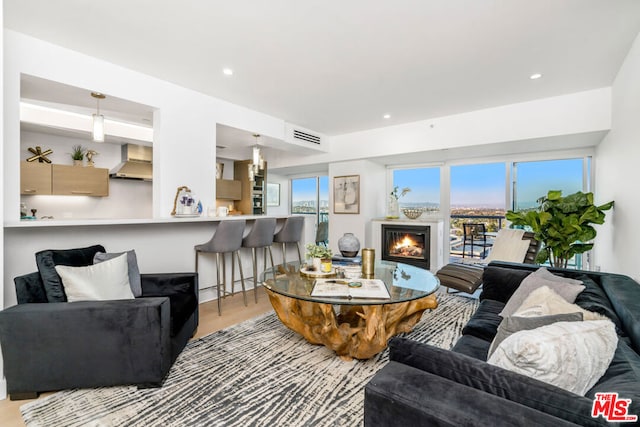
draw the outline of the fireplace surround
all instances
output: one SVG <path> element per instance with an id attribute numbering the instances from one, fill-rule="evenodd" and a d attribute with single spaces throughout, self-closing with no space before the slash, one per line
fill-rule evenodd
<path id="1" fill-rule="evenodd" d="M 400 262 L 429 270 L 430 266 L 430 226 L 424 224 L 418 225 L 386 224 L 382 224 L 381 240 L 381 260 Z"/>
<path id="2" fill-rule="evenodd" d="M 429 265 L 428 269 L 433 273 L 444 266 L 444 250 L 445 246 L 444 233 L 444 220 L 435 216 L 427 218 L 423 214 L 423 217 L 417 220 L 376 218 L 371 221 L 366 239 L 367 245 L 375 249 L 375 255 L 378 260 L 382 259 L 383 249 L 383 238 L 382 225 L 402 226 L 421 227 L 428 235 L 428 242 L 425 235 L 425 250 L 428 252 L 424 255 L 429 259 Z M 394 259 L 394 261 L 408 264 L 406 257 L 402 259 Z M 447 238 L 446 245 L 449 243 Z"/>

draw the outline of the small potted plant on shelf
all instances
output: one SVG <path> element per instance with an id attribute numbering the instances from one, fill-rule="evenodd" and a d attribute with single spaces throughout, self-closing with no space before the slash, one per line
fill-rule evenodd
<path id="1" fill-rule="evenodd" d="M 74 166 L 82 166 L 85 152 L 85 148 L 80 145 L 74 145 L 73 147 L 72 145 L 72 149 L 71 158 L 72 156 Z"/>
<path id="2" fill-rule="evenodd" d="M 322 266 L 324 264 L 329 264 L 329 272 L 331 268 L 331 263 L 332 253 L 331 249 L 327 247 L 310 243 L 306 245 L 306 258 L 311 259 L 312 263 L 309 268 L 311 271 L 315 271 L 319 272 L 323 271 Z"/>

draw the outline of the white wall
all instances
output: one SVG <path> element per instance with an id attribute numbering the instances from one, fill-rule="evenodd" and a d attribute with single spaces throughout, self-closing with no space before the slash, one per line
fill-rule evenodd
<path id="1" fill-rule="evenodd" d="M 33 208 L 37 209 L 37 217 L 52 216 L 56 219 L 73 219 L 118 218 L 134 219 L 139 218 L 152 218 L 152 183 L 138 180 L 109 179 L 109 197 L 66 196 L 21 195 L 21 202 L 26 202 L 28 210 Z M 53 153 L 47 157 L 55 164 L 73 164 L 70 155 L 72 145 L 81 145 L 87 148 L 89 144 L 86 139 L 40 133 L 38 132 L 22 131 L 20 141 L 20 162 L 33 155 L 28 151 L 28 147 L 41 146 L 43 151 L 47 149 L 52 149 Z M 102 143 L 89 146 L 100 153 L 94 159 L 95 167 L 106 168 L 110 170 L 121 162 L 121 146 L 117 144 Z"/>
<path id="2" fill-rule="evenodd" d="M 339 255 L 338 240 L 347 232 L 352 233 L 360 240 L 361 248 L 372 247 L 372 238 L 369 234 L 369 223 L 372 219 L 384 216 L 386 204 L 386 168 L 373 162 L 364 160 L 344 162 L 329 164 L 329 243 L 333 252 Z M 360 175 L 360 209 L 359 214 L 335 214 L 333 208 L 334 177 L 350 175 Z"/>
<path id="3" fill-rule="evenodd" d="M 280 201 L 278 206 L 267 206 L 267 214 L 272 215 L 285 215 L 289 213 L 290 209 L 290 187 L 289 178 L 286 176 L 280 175 L 267 171 L 267 183 L 278 184 L 280 185 Z"/>
<path id="4" fill-rule="evenodd" d="M 626 274 L 640 281 L 640 268 L 638 264 L 638 254 L 640 254 L 640 241 L 637 237 L 638 217 L 640 210 L 640 200 L 638 188 L 638 162 L 640 155 L 640 34 L 636 39 L 616 77 L 612 89 L 612 129 L 596 150 L 595 176 L 597 204 L 615 200 L 614 210 L 607 212 L 607 217 L 603 226 L 599 227 L 599 233 L 595 247 L 595 264 L 600 265 L 602 270 Z"/>
<path id="5" fill-rule="evenodd" d="M 530 145 L 532 140 L 565 135 L 576 135 L 609 130 L 611 123 L 610 99 L 611 95 L 610 87 L 486 109 L 399 125 L 346 134 L 332 137 L 330 141 L 332 149 L 330 153 L 307 156 L 303 158 L 285 155 L 271 161 L 271 167 L 282 167 L 317 163 L 341 161 L 409 153 L 420 153 L 438 150 L 449 150 L 459 147 L 469 147 L 518 141 L 525 145 Z"/>
<path id="6" fill-rule="evenodd" d="M 4 213 L 6 221 L 18 220 L 19 189 L 17 181 L 20 152 L 20 124 L 19 111 L 20 89 L 20 73 L 27 74 L 86 89 L 88 94 L 91 90 L 154 107 L 154 155 L 153 216 L 165 217 L 170 214 L 177 186 L 187 185 L 201 197 L 204 206 L 213 205 L 215 198 L 215 172 L 216 122 L 243 129 L 249 129 L 269 137 L 284 139 L 285 121 L 242 107 L 157 79 L 9 30 L 5 30 L 4 87 L 5 136 L 4 153 L 4 183 L 12 181 L 13 185 L 4 185 Z"/>

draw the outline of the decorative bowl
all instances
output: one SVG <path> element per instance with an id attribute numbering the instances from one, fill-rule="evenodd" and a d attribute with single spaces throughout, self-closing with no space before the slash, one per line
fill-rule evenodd
<path id="1" fill-rule="evenodd" d="M 404 208 L 403 207 L 402 212 L 407 218 L 412 219 L 416 219 L 420 217 L 423 213 L 424 211 L 423 209 L 409 208 Z"/>

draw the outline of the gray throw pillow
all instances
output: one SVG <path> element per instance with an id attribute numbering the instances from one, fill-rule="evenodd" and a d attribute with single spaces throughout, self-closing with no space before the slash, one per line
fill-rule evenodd
<path id="1" fill-rule="evenodd" d="M 579 293 L 583 291 L 585 287 L 582 282 L 574 279 L 565 278 L 551 274 L 548 270 L 541 268 L 536 271 L 525 278 L 509 300 L 499 315 L 505 318 L 515 313 L 529 295 L 533 291 L 541 287 L 546 286 L 553 290 L 568 302 L 573 303 Z M 553 276 L 551 279 L 549 275 Z"/>
<path id="2" fill-rule="evenodd" d="M 138 297 L 142 296 L 142 290 L 140 274 L 137 262 L 137 257 L 134 250 L 126 251 L 127 256 L 128 268 L 129 281 L 132 293 L 133 293 L 134 297 Z M 94 255 L 93 263 L 95 264 L 115 258 L 125 253 L 126 252 L 116 253 L 107 253 L 99 252 Z"/>
<path id="3" fill-rule="evenodd" d="M 522 317 L 512 316 L 504 318 L 498 327 L 496 336 L 492 342 L 488 352 L 487 359 L 489 359 L 499 344 L 511 335 L 522 330 L 531 330 L 554 323 L 564 321 L 583 321 L 583 314 L 579 312 L 575 313 L 560 314 L 532 317 Z"/>

